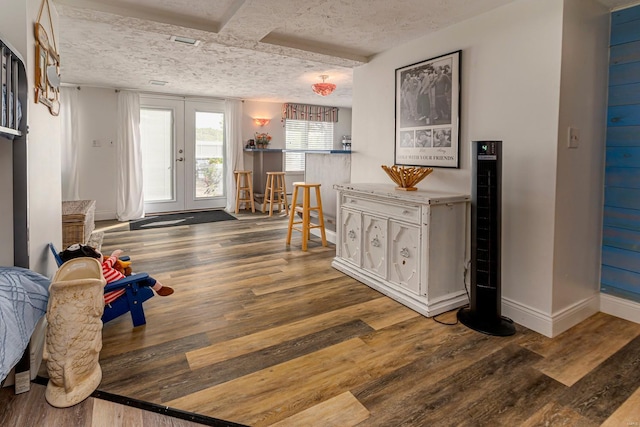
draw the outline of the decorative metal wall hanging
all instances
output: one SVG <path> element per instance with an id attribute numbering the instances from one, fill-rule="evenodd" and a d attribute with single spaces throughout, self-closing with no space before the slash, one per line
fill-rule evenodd
<path id="1" fill-rule="evenodd" d="M 35 56 L 36 60 L 35 91 L 35 103 L 42 103 L 48 107 L 52 115 L 56 116 L 59 114 L 60 106 L 59 98 L 60 92 L 60 57 L 57 51 L 55 36 L 51 15 L 49 0 L 42 0 L 37 20 L 34 25 L 34 30 L 36 42 L 36 49 Z M 53 44 L 50 43 L 49 37 L 45 29 L 40 22 L 45 4 L 47 7 L 48 18 Z"/>

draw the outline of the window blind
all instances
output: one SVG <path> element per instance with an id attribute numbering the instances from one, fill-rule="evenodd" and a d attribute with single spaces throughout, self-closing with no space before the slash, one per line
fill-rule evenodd
<path id="1" fill-rule="evenodd" d="M 629 8 L 611 13 L 610 42 L 608 114 L 607 126 L 604 204 L 601 263 L 601 293 L 640 303 L 640 249 L 639 243 L 640 217 L 640 159 L 636 154 L 640 148 L 640 134 L 637 129 L 640 122 L 640 91 L 632 88 L 640 86 L 640 73 L 630 71 L 638 68 L 640 53 L 640 32 L 636 31 L 632 36 L 629 30 L 631 23 L 636 21 L 635 28 L 639 28 L 640 6 Z"/>
<path id="2" fill-rule="evenodd" d="M 285 136 L 287 149 L 313 150 L 327 150 L 333 148 L 333 127 L 334 122 L 313 122 L 302 120 L 296 120 L 286 119 L 285 124 L 286 132 Z M 285 171 L 290 172 L 305 171 L 305 153 L 295 153 L 285 152 Z"/>

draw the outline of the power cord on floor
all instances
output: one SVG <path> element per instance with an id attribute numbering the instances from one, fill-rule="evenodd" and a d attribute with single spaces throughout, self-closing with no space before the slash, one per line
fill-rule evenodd
<path id="1" fill-rule="evenodd" d="M 463 276 L 463 282 L 468 299 L 469 303 L 471 301 L 470 294 L 467 282 L 467 275 L 470 270 L 471 266 L 471 260 L 468 260 L 464 267 Z"/>
<path id="2" fill-rule="evenodd" d="M 443 313 L 436 315 L 431 318 L 436 322 L 448 326 L 453 326 L 458 325 L 459 321 L 456 317 L 456 322 L 452 323 L 444 322 L 438 319 L 438 317 L 446 314 L 452 311 L 459 310 L 460 308 L 464 308 L 470 306 L 467 303 L 465 306 L 453 309 Z M 467 283 L 467 274 L 470 268 L 471 260 L 469 260 L 465 265 L 463 271 L 463 283 L 469 302 L 470 300 L 470 295 Z"/>
<path id="3" fill-rule="evenodd" d="M 441 316 L 449 313 L 452 311 L 456 311 L 460 309 L 461 308 L 457 308 L 444 312 L 432 317 L 433 320 L 438 323 L 443 325 L 450 326 L 454 326 L 458 324 L 460 322 L 459 321 L 456 317 L 456 322 L 454 323 L 450 323 L 444 322 L 438 319 L 438 316 Z M 464 307 L 468 306 L 468 304 L 465 306 Z"/>

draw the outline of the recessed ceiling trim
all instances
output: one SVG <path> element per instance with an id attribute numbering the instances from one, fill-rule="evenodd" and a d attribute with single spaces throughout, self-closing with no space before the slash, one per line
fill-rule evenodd
<path id="1" fill-rule="evenodd" d="M 225 14 L 222 18 L 217 32 L 222 32 L 227 24 L 228 24 L 243 6 L 244 8 L 246 0 L 234 0 L 234 1 L 229 8 Z"/>
<path id="2" fill-rule="evenodd" d="M 281 37 L 273 33 L 270 33 L 259 41 L 261 43 L 309 52 L 359 62 L 358 66 L 369 61 L 368 57 L 362 54 L 339 51 L 332 46 L 326 45 L 322 45 L 306 40 L 297 39 L 293 37 Z"/>
<path id="3" fill-rule="evenodd" d="M 219 24 L 208 20 L 174 13 L 170 13 L 142 6 L 137 7 L 133 7 L 129 4 L 123 4 L 115 0 L 55 0 L 56 6 L 63 5 L 62 14 L 65 14 L 64 6 L 73 9 L 83 9 L 96 11 L 124 17 L 129 17 L 192 29 L 209 32 L 217 33 L 219 29 Z"/>

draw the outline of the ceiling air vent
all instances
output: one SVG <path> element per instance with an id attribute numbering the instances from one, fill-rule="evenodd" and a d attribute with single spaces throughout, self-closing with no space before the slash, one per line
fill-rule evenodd
<path id="1" fill-rule="evenodd" d="M 170 38 L 171 41 L 194 46 L 198 46 L 200 42 L 200 40 L 198 40 L 186 37 L 172 35 Z"/>
<path id="2" fill-rule="evenodd" d="M 165 81 L 155 80 L 151 80 L 150 79 L 149 84 L 159 86 L 163 86 L 167 84 L 169 82 Z"/>

